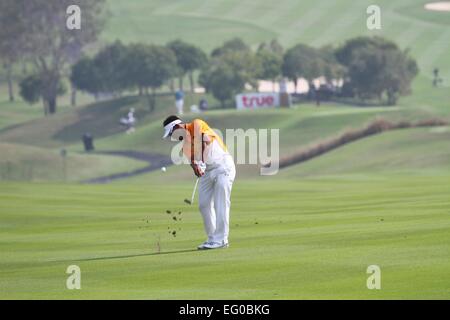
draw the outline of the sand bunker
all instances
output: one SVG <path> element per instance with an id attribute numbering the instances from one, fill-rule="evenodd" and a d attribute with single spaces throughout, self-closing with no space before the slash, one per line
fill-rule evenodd
<path id="1" fill-rule="evenodd" d="M 435 2 L 426 4 L 425 6 L 425 10 L 450 12 L 450 1 L 443 1 L 441 2 Z"/>

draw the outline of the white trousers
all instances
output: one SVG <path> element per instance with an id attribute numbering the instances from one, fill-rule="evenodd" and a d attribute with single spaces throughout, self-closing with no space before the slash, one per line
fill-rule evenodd
<path id="1" fill-rule="evenodd" d="M 215 167 L 207 167 L 206 171 L 204 176 L 200 178 L 199 185 L 199 208 L 203 219 L 205 231 L 208 237 L 208 241 L 213 242 L 223 242 L 228 243 L 230 207 L 231 203 L 230 199 L 231 195 L 232 186 L 236 173 L 234 162 L 231 156 L 227 156 L 221 164 Z"/>
<path id="2" fill-rule="evenodd" d="M 183 112 L 184 100 L 176 100 L 176 101 L 175 105 L 176 103 L 177 114 L 179 115 L 183 115 Z"/>

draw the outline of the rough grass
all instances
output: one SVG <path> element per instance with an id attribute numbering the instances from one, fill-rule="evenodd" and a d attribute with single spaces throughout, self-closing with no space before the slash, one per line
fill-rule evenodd
<path id="1" fill-rule="evenodd" d="M 103 155 L 81 154 L 69 152 L 64 160 L 58 151 L 44 149 L 22 145 L 0 143 L 0 180 L 37 181 L 75 181 L 122 172 L 125 172 L 144 167 L 149 164 L 144 162 L 118 157 Z"/>
<path id="2" fill-rule="evenodd" d="M 5 128 L 21 123 L 37 118 L 42 117 L 42 110 L 38 108 L 30 106 L 22 102 L 18 101 L 14 103 L 9 102 L 7 98 L 7 94 L 0 83 L 0 131 Z"/>

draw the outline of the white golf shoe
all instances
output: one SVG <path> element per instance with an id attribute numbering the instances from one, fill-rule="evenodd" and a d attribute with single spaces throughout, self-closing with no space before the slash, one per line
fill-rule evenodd
<path id="1" fill-rule="evenodd" d="M 197 247 L 198 250 L 205 250 L 206 248 L 205 246 L 213 242 L 206 241 L 204 242 Z"/>
<path id="2" fill-rule="evenodd" d="M 223 242 L 225 241 L 219 242 L 211 242 L 207 241 L 199 246 L 198 249 L 201 250 L 207 250 L 214 249 L 225 248 L 229 247 L 229 246 L 228 242 Z"/>

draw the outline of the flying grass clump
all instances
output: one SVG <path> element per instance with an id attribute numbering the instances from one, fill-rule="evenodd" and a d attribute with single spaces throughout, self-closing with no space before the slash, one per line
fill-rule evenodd
<path id="1" fill-rule="evenodd" d="M 183 219 L 181 218 L 182 212 L 180 211 L 176 212 L 171 210 L 166 210 L 166 214 L 168 214 L 170 215 L 172 220 L 176 222 L 179 222 Z M 177 235 L 176 227 L 171 228 L 170 226 L 167 227 L 168 231 L 168 234 L 170 234 L 174 237 L 178 236 Z M 182 228 L 178 228 L 179 232 L 181 229 Z"/>

